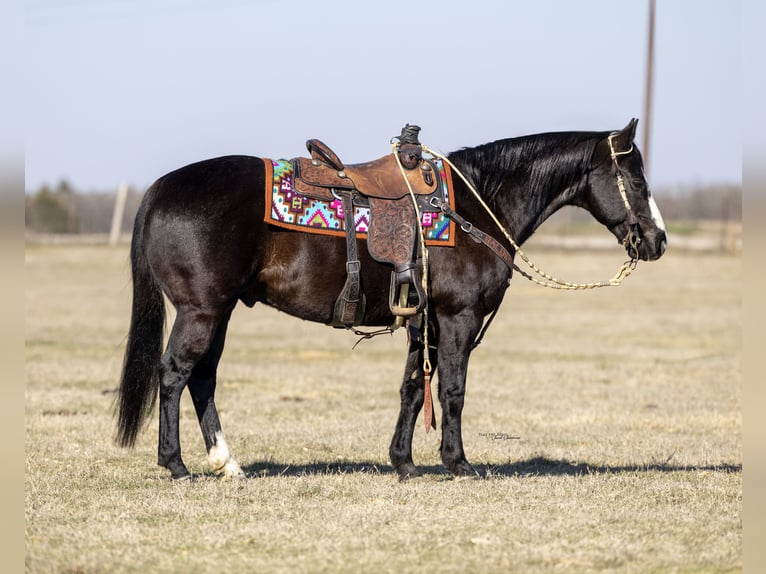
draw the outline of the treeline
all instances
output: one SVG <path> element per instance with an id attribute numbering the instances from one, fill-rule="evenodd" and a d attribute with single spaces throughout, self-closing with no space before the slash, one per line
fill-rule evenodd
<path id="1" fill-rule="evenodd" d="M 79 192 L 74 190 L 67 181 L 63 181 L 53 188 L 44 186 L 32 195 L 27 194 L 25 201 L 25 226 L 28 233 L 47 234 L 101 234 L 110 232 L 117 194 L 116 191 L 104 192 Z M 121 232 L 131 232 L 134 218 L 144 192 L 129 188 L 121 226 Z"/>
<path id="2" fill-rule="evenodd" d="M 664 219 L 669 220 L 691 221 L 708 220 L 742 220 L 742 191 L 741 186 L 729 185 L 710 185 L 702 187 L 683 187 L 672 190 L 666 190 L 655 193 L 655 198 L 660 208 Z"/>
<path id="3" fill-rule="evenodd" d="M 25 221 L 27 232 L 34 234 L 101 234 L 110 232 L 117 192 L 80 192 L 73 189 L 68 182 L 63 181 L 53 188 L 44 186 L 32 194 L 26 194 Z M 675 221 L 724 220 L 739 221 L 742 216 L 742 192 L 739 186 L 715 185 L 717 186 L 694 187 L 656 192 L 655 196 L 666 222 Z M 125 233 L 131 233 L 134 218 L 144 192 L 129 188 L 120 230 Z M 584 212 L 576 217 L 589 218 Z"/>

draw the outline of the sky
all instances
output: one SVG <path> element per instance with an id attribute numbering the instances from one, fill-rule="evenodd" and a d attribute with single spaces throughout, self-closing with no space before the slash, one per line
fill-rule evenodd
<path id="1" fill-rule="evenodd" d="M 455 0 L 322 1 L 232 0 L 27 0 L 25 13 L 24 80 L 25 187 L 28 192 L 66 180 L 78 191 L 107 191 L 123 182 L 141 189 L 172 169 L 206 158 L 236 153 L 274 158 L 306 155 L 304 140 L 317 137 L 332 147 L 346 164 L 367 161 L 390 152 L 389 142 L 406 122 L 421 126 L 421 142 L 443 152 L 505 138 L 550 131 L 622 129 L 633 116 L 639 118 L 638 144 L 642 144 L 649 0 Z M 650 185 L 657 191 L 696 185 L 741 183 L 742 173 L 742 59 L 740 2 L 727 0 L 657 0 L 654 84 L 650 152 L 645 158 Z"/>

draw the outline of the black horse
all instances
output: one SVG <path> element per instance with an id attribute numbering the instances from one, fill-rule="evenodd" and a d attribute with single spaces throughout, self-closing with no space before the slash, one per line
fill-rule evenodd
<path id="1" fill-rule="evenodd" d="M 160 392 L 158 462 L 177 479 L 191 476 L 182 460 L 179 439 L 179 400 L 184 388 L 189 388 L 213 470 L 226 476 L 242 476 L 242 471 L 226 446 L 214 400 L 217 366 L 223 350 L 228 322 L 238 300 L 250 307 L 261 302 L 301 319 L 330 324 L 334 303 L 345 282 L 346 245 L 343 238 L 284 230 L 264 223 L 264 162 L 256 157 L 228 156 L 187 165 L 158 179 L 147 191 L 136 217 L 131 249 L 133 284 L 132 314 L 118 401 L 118 444 L 132 447 Z M 664 253 L 667 235 L 645 179 L 641 155 L 634 142 L 637 119 L 618 132 L 559 132 L 506 139 L 454 152 L 446 156 L 470 181 L 519 246 L 552 214 L 566 204 L 585 208 L 621 242 L 632 233 L 641 240 L 630 242 L 637 258 L 654 261 Z M 442 410 L 440 459 L 453 475 L 476 475 L 464 453 L 460 424 L 471 348 L 487 316 L 499 307 L 513 271 L 505 261 L 462 231 L 457 233 L 455 246 L 429 248 L 428 336 L 433 370 L 438 369 L 438 399 Z M 424 403 L 423 344 L 416 338 L 411 339 L 400 395 L 400 411 L 390 449 L 390 458 L 401 479 L 419 475 L 412 459 L 411 445 L 416 419 Z M 387 301 L 391 267 L 373 260 L 360 241 L 361 276 L 367 303 L 363 325 L 390 326 L 394 320 Z M 514 249 L 461 179 L 455 177 L 455 211 L 513 253 Z M 163 292 L 178 311 L 165 351 L 162 347 L 165 313 Z M 623 180 L 624 199 L 618 189 L 617 176 Z M 306 261 L 323 261 L 321 266 L 308 267 Z"/>

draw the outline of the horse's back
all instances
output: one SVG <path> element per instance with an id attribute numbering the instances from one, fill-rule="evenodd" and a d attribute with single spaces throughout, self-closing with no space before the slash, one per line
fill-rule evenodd
<path id="1" fill-rule="evenodd" d="M 193 163 L 177 169 L 159 178 L 150 189 L 144 201 L 152 202 L 159 209 L 191 213 L 198 207 L 213 208 L 211 215 L 246 204 L 262 204 L 265 172 L 263 159 L 251 156 L 232 155 L 208 159 Z"/>

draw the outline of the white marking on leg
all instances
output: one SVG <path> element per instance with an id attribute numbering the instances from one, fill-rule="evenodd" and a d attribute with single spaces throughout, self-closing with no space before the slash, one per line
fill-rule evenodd
<path id="1" fill-rule="evenodd" d="M 216 443 L 210 449 L 208 453 L 208 462 L 213 472 L 226 478 L 244 477 L 244 473 L 238 463 L 232 456 L 222 431 L 215 432 Z"/>
<path id="2" fill-rule="evenodd" d="M 663 231 L 666 231 L 664 221 L 661 214 L 659 209 L 652 195 L 649 193 L 649 204 L 651 216 L 657 227 Z"/>
<path id="3" fill-rule="evenodd" d="M 212 470 L 217 474 L 221 474 L 231 458 L 231 453 L 221 430 L 215 433 L 215 444 L 210 449 L 208 453 L 208 462 Z"/>

